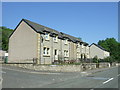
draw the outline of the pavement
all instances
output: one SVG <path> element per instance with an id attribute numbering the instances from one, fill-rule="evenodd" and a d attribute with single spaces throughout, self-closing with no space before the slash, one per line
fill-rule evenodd
<path id="1" fill-rule="evenodd" d="M 119 70 L 118 67 L 114 67 L 102 69 L 91 70 L 82 72 L 51 72 L 37 71 L 24 69 L 16 67 L 10 66 L 5 66 L 5 64 L 2 68 L 2 71 L 0 73 L 2 73 L 2 80 L 1 78 L 2 83 L 2 87 L 5 88 L 91 88 L 91 90 L 95 88 L 118 88 L 120 84 L 120 83 L 117 82 L 120 81 L 120 74 L 117 72 L 120 72 L 120 68 Z"/>

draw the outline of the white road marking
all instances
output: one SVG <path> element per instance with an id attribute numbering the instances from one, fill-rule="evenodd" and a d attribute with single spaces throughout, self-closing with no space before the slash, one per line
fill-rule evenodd
<path id="1" fill-rule="evenodd" d="M 103 84 L 107 83 L 115 78 L 110 78 L 110 79 L 104 82 L 103 83 Z"/>
<path id="2" fill-rule="evenodd" d="M 7 68 L 2 68 L 5 69 L 14 71 L 23 72 L 29 73 L 40 74 L 61 74 L 59 73 L 55 73 L 43 72 L 37 72 L 31 71 L 33 72 L 29 71 L 18 70 Z"/>

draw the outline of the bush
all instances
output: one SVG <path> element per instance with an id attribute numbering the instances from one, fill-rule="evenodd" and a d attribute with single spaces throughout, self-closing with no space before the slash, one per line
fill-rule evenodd
<path id="1" fill-rule="evenodd" d="M 93 61 L 93 63 L 99 63 L 99 60 L 97 56 L 96 56 L 92 59 Z"/>
<path id="2" fill-rule="evenodd" d="M 96 68 L 99 68 L 99 63 L 100 61 L 96 55 L 93 59 L 93 63 L 96 63 Z"/>

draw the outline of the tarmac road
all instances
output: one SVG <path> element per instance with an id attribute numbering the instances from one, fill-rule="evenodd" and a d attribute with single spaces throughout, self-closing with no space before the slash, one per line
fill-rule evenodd
<path id="1" fill-rule="evenodd" d="M 120 83 L 118 85 L 118 80 L 120 80 L 120 74 L 118 72 L 118 67 L 114 67 L 105 69 L 101 69 L 88 71 L 82 72 L 46 72 L 42 71 L 38 72 L 30 70 L 23 69 L 10 66 L 3 66 L 1 71 L 3 80 L 2 85 L 3 88 L 118 88 L 118 87 Z"/>

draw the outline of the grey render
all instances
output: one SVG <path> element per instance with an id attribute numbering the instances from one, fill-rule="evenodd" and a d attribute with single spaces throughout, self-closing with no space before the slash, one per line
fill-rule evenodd
<path id="1" fill-rule="evenodd" d="M 77 38 L 67 34 L 55 30 L 47 27 L 30 21 L 25 19 L 22 19 L 21 21 L 15 29 L 14 31 L 9 38 L 9 49 L 8 54 L 9 52 L 8 61 L 8 62 L 17 63 L 33 62 L 33 58 L 37 58 L 38 60 L 37 64 L 50 64 L 58 60 L 63 60 L 61 61 L 68 60 L 74 60 L 78 61 L 82 58 L 90 58 L 94 56 L 93 53 L 90 54 L 91 51 L 89 50 L 92 50 L 92 46 L 91 49 L 88 45 L 88 43 L 84 42 L 81 40 Z M 47 35 L 49 38 L 47 41 L 46 36 Z M 103 52 L 99 52 L 100 54 L 101 56 Z M 100 58 L 104 58 L 102 55 Z M 100 49 L 100 50 L 104 51 L 101 49 Z"/>

